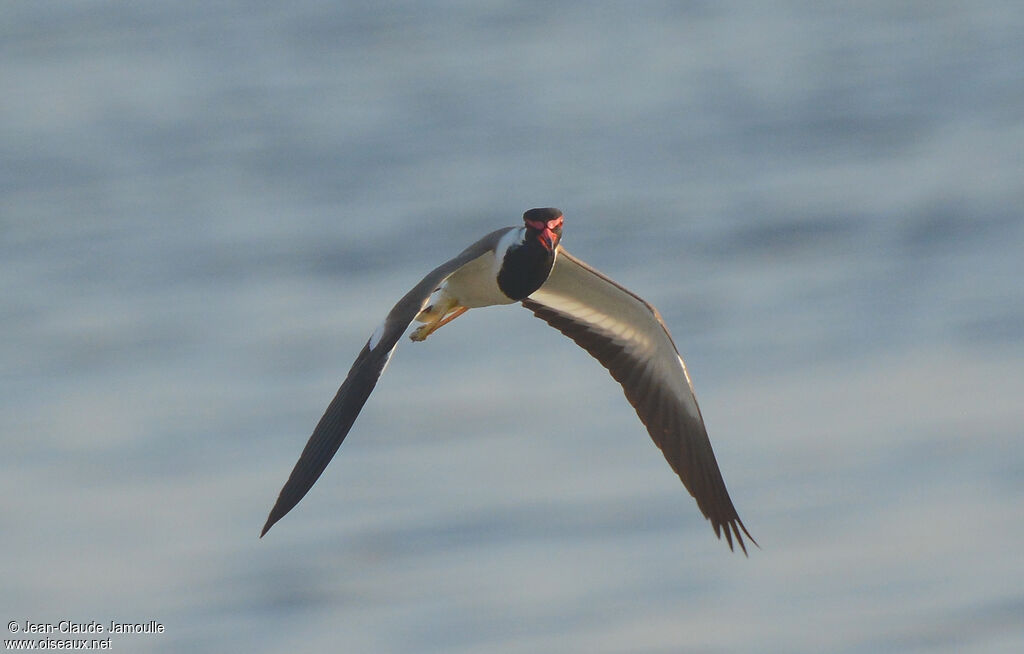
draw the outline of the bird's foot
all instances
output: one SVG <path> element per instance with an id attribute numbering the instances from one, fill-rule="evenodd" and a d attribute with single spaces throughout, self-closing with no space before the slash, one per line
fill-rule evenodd
<path id="1" fill-rule="evenodd" d="M 425 340 L 433 331 L 431 324 L 424 324 L 415 329 L 410 335 L 410 339 L 413 341 L 420 342 Z"/>
<path id="2" fill-rule="evenodd" d="M 467 311 L 468 307 L 459 306 L 453 310 L 445 317 L 432 320 L 420 326 L 410 334 L 410 339 L 419 342 L 425 340 L 428 336 L 441 327 L 447 324 Z"/>

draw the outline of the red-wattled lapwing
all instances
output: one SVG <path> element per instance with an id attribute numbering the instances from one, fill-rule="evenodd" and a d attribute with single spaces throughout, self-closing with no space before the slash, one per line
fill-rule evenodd
<path id="1" fill-rule="evenodd" d="M 655 307 L 560 248 L 563 214 L 555 208 L 536 208 L 524 213 L 524 226 L 499 229 L 487 235 L 429 273 L 395 305 L 363 347 L 346 378 L 315 429 L 271 511 L 261 533 L 261 537 L 303 498 L 336 453 L 386 366 L 400 338 L 414 319 L 423 323 L 409 335 L 417 342 L 472 308 L 521 302 L 526 308 L 576 342 L 600 362 L 622 386 L 626 397 L 720 539 L 722 530 L 731 550 L 734 538 L 746 554 L 743 533 L 754 542 L 734 508 L 712 450 L 686 367 Z"/>

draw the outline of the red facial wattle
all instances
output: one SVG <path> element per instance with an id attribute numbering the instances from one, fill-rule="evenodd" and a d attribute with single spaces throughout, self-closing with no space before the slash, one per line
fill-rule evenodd
<path id="1" fill-rule="evenodd" d="M 548 221 L 536 221 L 530 220 L 526 221 L 527 225 L 538 232 L 537 237 L 544 247 L 549 250 L 553 250 L 559 239 L 559 235 L 554 230 L 560 228 L 563 222 L 563 217 L 560 216 L 556 218 Z"/>

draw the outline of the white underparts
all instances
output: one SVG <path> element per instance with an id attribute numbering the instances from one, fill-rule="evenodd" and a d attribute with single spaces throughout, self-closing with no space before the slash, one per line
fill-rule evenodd
<path id="1" fill-rule="evenodd" d="M 500 269 L 503 253 L 516 242 L 517 234 L 523 230 L 510 230 L 499 242 L 495 252 L 488 252 L 462 266 L 444 281 L 439 290 L 431 299 L 428 306 L 435 305 L 439 309 L 447 305 L 447 310 L 457 306 L 475 308 L 495 305 L 510 304 L 515 302 L 500 290 L 497 283 L 497 274 Z"/>

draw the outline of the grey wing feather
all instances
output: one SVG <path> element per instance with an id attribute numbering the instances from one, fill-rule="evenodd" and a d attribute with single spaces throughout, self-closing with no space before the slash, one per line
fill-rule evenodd
<path id="1" fill-rule="evenodd" d="M 724 529 L 725 537 L 732 550 L 734 537 L 745 554 L 744 534 L 756 544 L 741 521 L 731 501 L 712 449 L 685 365 L 656 309 L 650 304 L 560 248 L 552 273 L 543 286 L 522 302 L 526 308 L 573 340 L 598 360 L 622 386 L 625 394 L 649 433 L 719 536 Z"/>
<path id="2" fill-rule="evenodd" d="M 428 274 L 391 309 L 380 331 L 368 340 L 354 362 L 347 376 L 313 432 L 269 514 L 261 533 L 260 538 L 302 499 L 320 476 L 344 440 L 384 370 L 402 335 L 439 285 L 462 266 L 493 249 L 498 241 L 510 228 L 503 228 L 490 233 L 468 247 L 456 257 L 440 265 Z"/>

